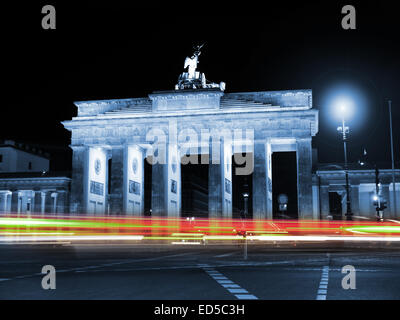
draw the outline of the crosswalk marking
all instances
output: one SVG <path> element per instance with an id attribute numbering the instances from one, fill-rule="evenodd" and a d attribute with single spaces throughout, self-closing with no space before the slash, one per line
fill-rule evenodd
<path id="1" fill-rule="evenodd" d="M 329 266 L 324 266 L 322 270 L 321 280 L 320 281 L 318 290 L 316 298 L 316 300 L 326 300 L 328 286 L 329 276 Z"/>
<path id="2" fill-rule="evenodd" d="M 240 288 L 241 289 L 229 289 L 227 290 L 231 293 L 248 293 L 248 291 L 244 289 Z"/>
<path id="3" fill-rule="evenodd" d="M 214 256 L 214 257 L 219 258 L 223 257 L 227 257 L 235 254 L 237 252 L 231 252 L 229 253 L 223 254 Z"/>
<path id="4" fill-rule="evenodd" d="M 241 288 L 240 286 L 236 284 L 221 273 L 217 271 L 213 268 L 203 264 L 201 265 L 197 265 L 201 268 L 207 273 L 223 287 L 227 289 L 227 291 L 235 295 L 236 298 L 239 299 L 254 300 L 258 299 L 255 295 L 249 294 L 249 292 L 245 289 Z"/>
<path id="5" fill-rule="evenodd" d="M 248 294 L 237 294 L 239 295 L 234 295 L 239 299 L 244 299 L 248 300 L 249 299 L 254 300 L 259 299 L 256 296 Z"/>
<path id="6" fill-rule="evenodd" d="M 240 286 L 236 284 L 223 284 L 221 285 L 225 288 L 240 288 Z"/>

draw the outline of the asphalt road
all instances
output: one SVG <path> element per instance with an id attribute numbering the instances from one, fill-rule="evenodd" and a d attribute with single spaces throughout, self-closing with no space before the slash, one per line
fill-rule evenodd
<path id="1" fill-rule="evenodd" d="M 248 248 L 248 259 L 244 261 L 242 248 L 238 246 L 209 247 L 205 246 L 185 246 L 181 247 L 167 246 L 157 247 L 153 246 L 107 245 L 29 245 L 0 245 L 0 299 L 144 299 L 171 300 L 180 299 L 201 300 L 276 299 L 281 300 L 292 299 L 321 300 L 378 299 L 400 299 L 400 250 L 370 249 L 273 249 L 260 246 Z M 53 265 L 56 270 L 56 289 L 44 290 L 41 285 L 44 276 L 41 272 L 43 265 Z M 341 272 L 344 265 L 354 265 L 356 289 L 342 289 L 342 278 L 347 275 Z"/>

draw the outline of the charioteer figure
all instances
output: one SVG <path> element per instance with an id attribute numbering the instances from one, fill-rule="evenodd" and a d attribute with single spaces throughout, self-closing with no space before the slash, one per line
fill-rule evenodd
<path id="1" fill-rule="evenodd" d="M 187 72 L 183 72 L 178 79 L 178 84 L 175 85 L 175 90 L 191 89 L 195 89 L 204 88 L 202 89 L 211 88 L 218 88 L 222 91 L 226 90 L 225 89 L 225 84 L 226 83 L 222 82 L 219 84 L 209 82 L 208 84 L 204 73 L 200 73 L 199 71 L 196 71 L 199 61 L 199 57 L 201 53 L 201 48 L 205 45 L 203 44 L 194 47 L 194 54 L 190 57 L 186 57 L 184 65 L 184 69 L 187 69 Z"/>

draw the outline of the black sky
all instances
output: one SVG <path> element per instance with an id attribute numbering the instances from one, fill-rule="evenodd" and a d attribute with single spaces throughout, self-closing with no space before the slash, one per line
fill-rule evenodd
<path id="1" fill-rule="evenodd" d="M 173 89 L 178 76 L 183 70 L 184 58 L 191 53 L 193 44 L 206 41 L 200 60 L 199 68 L 209 80 L 227 82 L 227 92 L 296 89 L 313 89 L 314 106 L 320 110 L 320 131 L 313 144 L 319 149 L 319 161 L 324 162 L 342 161 L 342 146 L 336 131 L 337 122 L 329 118 L 323 96 L 332 87 L 346 83 L 358 88 L 369 103 L 358 110 L 366 116 L 356 115 L 350 124 L 352 129 L 349 145 L 350 161 L 356 161 L 363 147 L 367 148 L 371 161 L 390 161 L 387 98 L 392 99 L 396 160 L 400 155 L 400 94 L 399 79 L 400 73 L 399 20 L 396 6 L 387 1 L 353 2 L 330 1 L 293 3 L 264 1 L 263 5 L 254 4 L 218 6 L 214 3 L 197 1 L 186 7 L 189 2 L 173 4 L 122 5 L 116 2 L 84 4 L 63 1 L 21 5 L 3 11 L 2 20 L 7 31 L 2 41 L 3 60 L 3 102 L 0 129 L 0 138 L 9 138 L 52 146 L 68 146 L 70 135 L 59 122 L 77 115 L 72 101 L 100 99 L 142 97 L 156 90 Z M 53 4 L 57 11 L 57 30 L 43 30 L 41 26 L 41 7 L 46 4 Z M 343 30 L 341 26 L 341 8 L 346 4 L 353 4 L 357 11 L 357 30 Z M 56 167 L 68 166 L 68 160 Z"/>

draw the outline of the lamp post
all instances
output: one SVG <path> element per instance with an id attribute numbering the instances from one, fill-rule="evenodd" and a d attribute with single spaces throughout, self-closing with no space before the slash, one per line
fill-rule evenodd
<path id="1" fill-rule="evenodd" d="M 347 152 L 347 135 L 349 132 L 349 127 L 345 125 L 345 119 L 344 115 L 346 110 L 345 111 L 345 106 L 341 105 L 342 119 L 342 125 L 337 128 L 338 131 L 342 136 L 344 148 L 344 160 L 345 162 L 344 167 L 345 171 L 346 193 L 346 208 L 347 206 L 345 217 L 346 215 L 346 220 L 352 221 L 352 216 L 353 214 L 351 208 L 350 194 L 349 185 L 348 169 Z"/>
<path id="2" fill-rule="evenodd" d="M 244 201 L 244 219 L 246 219 L 248 215 L 248 203 L 249 193 L 248 188 L 247 181 L 245 181 L 244 188 L 244 192 L 242 193 Z M 244 249 L 243 256 L 244 260 L 247 260 L 247 234 L 246 223 L 243 225 L 245 226 L 243 235 L 244 237 Z"/>
<path id="3" fill-rule="evenodd" d="M 397 214 L 396 193 L 395 171 L 394 160 L 393 142 L 393 138 L 392 119 L 391 102 L 390 100 L 388 101 L 389 107 L 389 112 L 390 128 L 391 148 L 391 153 L 392 169 L 392 173 L 393 193 L 393 217 L 398 219 Z"/>
<path id="4" fill-rule="evenodd" d="M 283 216 L 283 212 L 286 212 L 288 208 L 288 196 L 285 194 L 279 194 L 278 197 L 279 211 L 282 216 Z"/>
<path id="5" fill-rule="evenodd" d="M 249 187 L 247 182 L 247 178 L 246 177 L 244 183 L 243 187 L 243 191 L 242 194 L 244 203 L 243 208 L 243 215 L 245 219 L 247 218 L 248 214 L 248 209 L 249 191 Z"/>
<path id="6" fill-rule="evenodd" d="M 244 218 L 247 218 L 248 214 L 248 202 L 249 194 L 246 192 L 243 193 L 244 203 Z"/>

